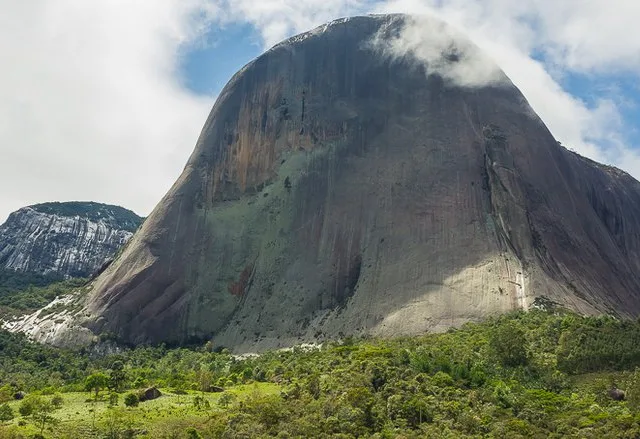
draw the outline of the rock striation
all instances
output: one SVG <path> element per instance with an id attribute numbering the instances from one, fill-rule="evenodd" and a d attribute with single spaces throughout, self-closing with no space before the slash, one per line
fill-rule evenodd
<path id="1" fill-rule="evenodd" d="M 90 202 L 71 202 L 67 203 L 47 203 L 25 207 L 11 214 L 6 222 L 0 226 L 0 268 L 26 273 L 33 273 L 63 278 L 78 277 L 89 277 L 101 269 L 132 236 L 143 220 L 130 211 L 120 207 Z"/>
<path id="2" fill-rule="evenodd" d="M 484 66 L 497 72 L 491 82 L 459 81 L 464 61 L 482 54 L 467 39 L 457 36 L 424 59 L 420 44 L 408 44 L 401 54 L 403 33 L 415 20 L 402 14 L 342 19 L 279 44 L 238 72 L 220 94 L 183 173 L 119 257 L 96 281 L 79 324 L 98 334 L 108 331 L 126 343 L 165 342 L 177 344 L 212 338 L 214 345 L 245 351 L 358 334 L 389 336 L 438 330 L 505 311 L 527 308 L 540 296 L 581 312 L 637 316 L 640 312 L 640 183 L 619 170 L 601 165 L 568 151 L 557 142 L 517 88 L 489 59 Z"/>

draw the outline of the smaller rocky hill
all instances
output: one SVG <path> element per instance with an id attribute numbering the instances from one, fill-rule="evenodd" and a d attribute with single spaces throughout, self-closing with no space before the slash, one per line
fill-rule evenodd
<path id="1" fill-rule="evenodd" d="M 59 278 L 90 277 L 102 268 L 131 237 L 143 220 L 133 212 L 121 207 L 92 202 L 52 202 L 25 207 L 11 214 L 6 222 L 0 226 L 0 269 L 21 273 L 29 273 Z"/>

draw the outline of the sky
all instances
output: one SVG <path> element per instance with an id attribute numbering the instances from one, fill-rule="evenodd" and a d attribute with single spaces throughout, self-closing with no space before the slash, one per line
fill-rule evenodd
<path id="1" fill-rule="evenodd" d="M 562 144 L 597 161 L 615 165 L 640 179 L 640 25 L 640 1 L 634 0 L 125 0 L 0 0 L 0 60 L 0 222 L 19 207 L 46 201 L 88 200 L 121 205 L 145 216 L 149 213 L 181 173 L 219 91 L 237 70 L 280 40 L 342 16 L 392 12 L 419 14 L 442 19 L 467 36 L 503 69 Z M 421 34 L 418 27 L 413 36 L 418 48 L 432 43 L 434 32 Z"/>

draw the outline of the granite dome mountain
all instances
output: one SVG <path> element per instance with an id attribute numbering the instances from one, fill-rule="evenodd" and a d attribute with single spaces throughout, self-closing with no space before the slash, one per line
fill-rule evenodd
<path id="1" fill-rule="evenodd" d="M 4 224 L 0 225 L 0 268 L 14 272 L 44 275 L 53 278 L 90 277 L 102 268 L 131 237 L 142 222 L 141 218 L 134 213 L 121 207 L 92 202 L 54 202 L 29 206 L 12 213 Z"/>
<path id="2" fill-rule="evenodd" d="M 422 51 L 419 41 L 403 44 L 403 32 L 416 21 L 402 14 L 341 19 L 279 44 L 238 72 L 221 92 L 182 175 L 144 223 L 120 257 L 96 281 L 81 315 L 68 326 L 89 328 L 93 334 L 108 332 L 129 343 L 158 342 L 180 343 L 206 339 L 242 351 L 357 334 L 392 336 L 445 328 L 496 313 L 530 306 L 540 295 L 581 312 L 637 316 L 640 310 L 640 184 L 624 172 L 590 161 L 561 147 L 508 78 L 469 41 L 432 20 L 438 50 Z M 491 71 L 491 80 L 468 80 L 465 74 Z"/>

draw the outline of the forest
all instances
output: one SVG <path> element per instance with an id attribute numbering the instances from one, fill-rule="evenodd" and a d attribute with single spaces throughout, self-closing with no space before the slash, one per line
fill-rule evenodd
<path id="1" fill-rule="evenodd" d="M 495 317 L 443 333 L 394 339 L 350 338 L 324 344 L 238 356 L 219 346 L 207 345 L 172 349 L 162 346 L 117 347 L 112 341 L 104 340 L 77 352 L 32 343 L 21 335 L 0 332 L 0 438 L 234 438 L 299 437 L 340 438 L 635 438 L 640 436 L 640 322 L 607 317 L 582 317 L 545 302 L 537 309 Z"/>

